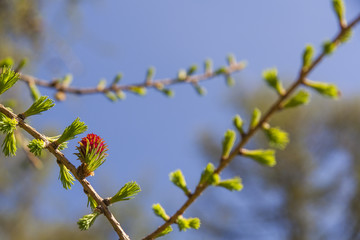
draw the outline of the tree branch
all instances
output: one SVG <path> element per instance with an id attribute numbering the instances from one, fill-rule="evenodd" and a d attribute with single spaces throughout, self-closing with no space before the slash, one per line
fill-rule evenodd
<path id="1" fill-rule="evenodd" d="M 269 121 L 273 114 L 280 110 L 284 102 L 299 86 L 303 84 L 306 78 L 309 74 L 323 59 L 326 55 L 324 50 L 312 63 L 307 69 L 301 68 L 298 78 L 294 81 L 292 85 L 288 88 L 284 94 L 279 96 L 278 100 L 272 105 L 266 113 L 261 119 L 257 125 L 252 128 L 246 133 L 242 135 L 242 139 L 238 144 L 233 150 L 227 158 L 222 158 L 219 164 L 214 173 L 219 174 L 223 171 L 226 166 L 237 156 L 242 154 L 242 149 L 248 142 L 255 133 L 261 128 L 263 124 Z M 177 221 L 178 217 L 182 215 L 185 211 L 203 192 L 209 185 L 208 183 L 202 184 L 201 183 L 196 186 L 196 188 L 194 192 L 180 208 L 176 213 L 171 216 L 164 224 L 158 227 L 155 231 L 143 238 L 143 240 L 147 240 L 154 239 L 161 233 L 169 226 Z M 348 25 L 342 28 L 331 42 L 339 46 L 341 37 L 345 35 L 347 31 L 360 22 L 360 14 Z"/>
<path id="2" fill-rule="evenodd" d="M 149 81 L 144 81 L 143 83 L 139 83 L 130 85 L 122 85 L 112 84 L 107 87 L 103 88 L 94 87 L 92 88 L 78 88 L 74 87 L 64 86 L 57 80 L 49 81 L 40 79 L 26 74 L 20 73 L 20 80 L 21 80 L 29 84 L 34 84 L 38 86 L 54 89 L 61 92 L 81 95 L 86 94 L 105 93 L 109 92 L 124 91 L 130 91 L 134 87 L 154 88 L 158 88 L 159 85 L 166 86 L 172 85 L 180 83 L 185 83 L 196 84 L 201 81 L 205 81 L 220 75 L 229 75 L 233 73 L 241 70 L 245 68 L 245 62 L 234 62 L 228 66 L 224 67 L 224 73 L 216 73 L 216 71 L 209 71 L 202 74 L 194 75 L 188 75 L 184 80 L 180 80 L 177 78 L 168 78 Z"/>
<path id="3" fill-rule="evenodd" d="M 0 112 L 12 119 L 16 119 L 18 122 L 18 126 L 23 129 L 36 139 L 40 139 L 44 141 L 47 147 L 48 151 L 52 153 L 57 159 L 59 161 L 66 166 L 80 183 L 83 187 L 84 191 L 92 197 L 97 203 L 101 208 L 102 212 L 106 217 L 121 240 L 130 240 L 129 236 L 124 232 L 119 223 L 115 218 L 106 205 L 103 201 L 104 200 L 95 190 L 87 180 L 79 177 L 76 167 L 64 156 L 64 154 L 57 149 L 54 148 L 53 144 L 50 144 L 46 137 L 29 125 L 23 120 L 4 106 L 4 105 L 0 104 Z"/>

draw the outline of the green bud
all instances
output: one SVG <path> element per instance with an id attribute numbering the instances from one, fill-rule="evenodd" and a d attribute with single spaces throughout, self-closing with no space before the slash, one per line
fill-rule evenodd
<path id="1" fill-rule="evenodd" d="M 181 216 L 179 216 L 176 222 L 178 226 L 180 232 L 181 231 L 185 231 L 190 228 L 189 223 L 189 221 L 183 217 Z"/>
<path id="2" fill-rule="evenodd" d="M 19 74 L 7 67 L 3 67 L 0 76 L 0 94 L 4 93 L 6 91 L 10 88 L 17 82 L 19 78 Z"/>
<path id="3" fill-rule="evenodd" d="M 107 91 L 105 94 L 105 95 L 109 100 L 113 102 L 117 101 L 118 98 L 117 97 L 114 92 L 110 91 Z"/>
<path id="4" fill-rule="evenodd" d="M 235 131 L 231 130 L 227 130 L 224 136 L 224 138 L 222 142 L 222 158 L 228 158 L 229 155 L 233 147 L 236 140 L 236 135 Z"/>
<path id="5" fill-rule="evenodd" d="M 242 190 L 243 186 L 242 181 L 240 177 L 233 177 L 235 178 L 223 180 L 218 183 L 217 186 L 223 187 L 231 191 L 238 191 Z"/>
<path id="6" fill-rule="evenodd" d="M 105 89 L 106 87 L 106 79 L 101 79 L 98 84 L 97 87 L 98 90 L 101 91 Z"/>
<path id="7" fill-rule="evenodd" d="M 169 89 L 163 89 L 162 92 L 167 96 L 171 98 L 174 97 L 174 93 L 175 94 L 173 90 Z"/>
<path id="8" fill-rule="evenodd" d="M 289 140 L 288 133 L 276 127 L 272 128 L 268 127 L 269 128 L 263 128 L 264 131 L 267 138 L 268 138 L 270 146 L 281 149 L 284 149 L 287 145 L 289 142 Z"/>
<path id="9" fill-rule="evenodd" d="M 342 22 L 344 20 L 345 16 L 345 5 L 343 1 L 344 0 L 332 0 L 333 8 L 338 18 L 339 22 Z"/>
<path id="10" fill-rule="evenodd" d="M 61 84 L 65 87 L 66 87 L 70 86 L 71 82 L 72 84 L 73 78 L 72 74 L 68 74 L 66 75 L 65 76 L 61 82 Z"/>
<path id="11" fill-rule="evenodd" d="M 340 92 L 337 87 L 336 85 L 327 83 L 319 82 L 317 82 L 308 80 L 304 83 L 322 95 L 328 97 L 335 99 L 336 99 L 340 96 Z"/>
<path id="12" fill-rule="evenodd" d="M 31 153 L 32 153 L 36 156 L 40 156 L 44 147 L 45 147 L 45 142 L 43 140 L 39 139 L 33 139 L 33 140 L 29 142 L 28 147 Z"/>
<path id="13" fill-rule="evenodd" d="M 41 96 L 41 94 L 35 83 L 31 82 L 28 84 L 28 88 L 29 86 L 31 96 L 34 101 L 38 100 Z"/>
<path id="14" fill-rule="evenodd" d="M 335 51 L 337 47 L 335 43 L 334 43 L 329 40 L 328 40 L 324 42 L 323 45 L 323 51 L 326 55 L 330 55 L 331 54 Z"/>
<path id="15" fill-rule="evenodd" d="M 310 95 L 307 91 L 303 90 L 300 90 L 292 97 L 287 101 L 284 103 L 283 108 L 289 108 L 296 107 L 302 105 L 307 105 L 310 100 Z"/>
<path id="16" fill-rule="evenodd" d="M 206 59 L 204 65 L 206 75 L 207 74 L 211 73 L 213 70 L 213 64 L 211 59 Z"/>
<path id="17" fill-rule="evenodd" d="M 185 81 L 187 77 L 187 73 L 184 69 L 180 69 L 178 72 L 178 77 L 177 77 L 179 81 Z"/>
<path id="18" fill-rule="evenodd" d="M 226 75 L 226 82 L 227 86 L 231 87 L 235 85 L 235 83 L 236 83 L 234 78 L 230 75 Z"/>
<path id="19" fill-rule="evenodd" d="M 12 58 L 8 57 L 3 59 L 0 61 L 0 68 L 4 68 L 4 67 L 8 68 L 14 65 L 14 60 Z"/>
<path id="20" fill-rule="evenodd" d="M 116 92 L 116 96 L 119 98 L 117 99 L 124 100 L 126 99 L 126 94 L 121 90 L 117 90 Z"/>
<path id="21" fill-rule="evenodd" d="M 70 126 L 66 127 L 64 131 L 60 137 L 55 141 L 59 144 L 60 144 L 66 141 L 73 139 L 78 135 L 84 133 L 87 129 L 87 125 L 86 127 L 85 123 L 80 121 L 80 118 L 76 118 L 72 123 Z"/>
<path id="22" fill-rule="evenodd" d="M 195 229 L 199 229 L 201 224 L 201 222 L 199 218 L 189 218 L 187 219 L 189 223 L 189 227 Z"/>
<path id="23" fill-rule="evenodd" d="M 192 64 L 194 65 L 191 65 L 187 72 L 187 76 L 188 74 L 189 76 L 193 74 L 197 71 L 198 67 L 196 64 Z"/>
<path id="24" fill-rule="evenodd" d="M 150 67 L 147 71 L 146 78 L 146 83 L 151 83 L 152 80 L 155 74 L 155 70 L 156 71 L 154 67 Z"/>
<path id="25" fill-rule="evenodd" d="M 211 175 L 213 175 L 215 168 L 213 164 L 212 163 L 208 163 L 206 167 L 203 171 L 201 175 L 200 184 L 206 183 L 210 179 Z"/>
<path id="26" fill-rule="evenodd" d="M 174 183 L 174 185 L 175 185 L 181 189 L 185 194 L 186 195 L 190 193 L 189 189 L 187 187 L 186 183 L 185 178 L 182 173 L 181 170 L 177 170 L 175 171 L 170 173 L 169 175 L 170 181 Z"/>
<path id="27" fill-rule="evenodd" d="M 261 118 L 261 111 L 257 108 L 255 108 L 253 112 L 250 124 L 250 127 L 251 129 L 258 125 L 259 122 Z"/>
<path id="28" fill-rule="evenodd" d="M 241 154 L 242 152 L 242 155 L 250 158 L 262 164 L 272 167 L 276 165 L 275 152 L 275 151 L 271 149 L 267 150 L 260 149 L 256 150 L 252 150 L 242 149 Z"/>
<path id="29" fill-rule="evenodd" d="M 162 236 L 166 235 L 173 231 L 172 227 L 170 226 L 169 226 L 159 234 L 155 237 L 158 238 Z"/>
<path id="30" fill-rule="evenodd" d="M 24 59 L 21 59 L 18 65 L 15 69 L 16 69 L 15 72 L 19 72 L 20 71 L 24 68 L 28 61 L 28 59 L 26 58 L 22 58 Z"/>
<path id="31" fill-rule="evenodd" d="M 50 109 L 54 106 L 55 106 L 54 101 L 48 98 L 50 97 L 47 96 L 42 96 L 34 102 L 29 108 L 28 110 L 21 114 L 24 118 L 34 115 L 39 114 Z"/>
<path id="32" fill-rule="evenodd" d="M 304 52 L 303 53 L 303 68 L 307 69 L 312 63 L 314 54 L 314 47 L 312 45 L 308 44 L 305 48 Z"/>
<path id="33" fill-rule="evenodd" d="M 203 87 L 199 85 L 194 85 L 196 92 L 201 96 L 203 96 L 207 94 L 207 90 Z"/>
<path id="34" fill-rule="evenodd" d="M 187 219 L 182 216 L 179 216 L 176 222 L 178 226 L 180 231 L 186 231 L 186 230 L 191 228 L 195 229 L 199 229 L 200 227 L 200 219 L 198 218 L 189 218 Z"/>
<path id="35" fill-rule="evenodd" d="M 88 195 L 88 198 L 87 207 L 91 206 L 89 207 L 93 210 L 96 209 L 96 208 L 98 205 L 94 198 L 92 197 L 90 196 L 92 195 Z"/>
<path id="36" fill-rule="evenodd" d="M 80 230 L 87 230 L 92 226 L 96 219 L 100 214 L 101 213 L 96 212 L 86 215 L 84 215 L 77 223 Z"/>
<path id="37" fill-rule="evenodd" d="M 214 186 L 218 184 L 221 180 L 221 178 L 219 174 L 215 173 L 214 173 L 210 176 L 208 184 L 209 183 L 210 185 L 214 185 Z"/>
<path id="38" fill-rule="evenodd" d="M 147 95 L 146 94 L 147 92 L 145 87 L 137 86 L 131 86 L 129 89 L 130 91 L 141 96 Z"/>
<path id="39" fill-rule="evenodd" d="M 236 64 L 236 59 L 234 55 L 233 54 L 229 54 L 227 57 L 227 61 L 230 66 L 234 64 Z"/>
<path id="40" fill-rule="evenodd" d="M 18 123 L 19 122 L 15 119 L 8 118 L 7 116 L 3 115 L 2 115 L 0 123 L 0 131 L 5 134 L 9 134 L 13 132 L 15 130 Z"/>
<path id="41" fill-rule="evenodd" d="M 263 78 L 269 86 L 275 89 L 280 95 L 284 94 L 285 91 L 280 80 L 278 78 L 278 73 L 276 68 L 271 68 L 273 69 L 268 69 L 263 72 Z"/>
<path id="42" fill-rule="evenodd" d="M 212 185 L 216 185 L 220 181 L 220 177 L 218 174 L 214 174 L 215 167 L 214 166 L 212 163 L 208 163 L 206 167 L 203 171 L 201 175 L 200 182 L 198 183 L 202 184 L 206 184 L 205 183 Z"/>
<path id="43" fill-rule="evenodd" d="M 340 36 L 339 41 L 342 43 L 344 43 L 350 40 L 352 36 L 353 33 L 351 28 L 344 30 L 343 34 Z"/>
<path id="44" fill-rule="evenodd" d="M 141 190 L 140 186 L 134 181 L 126 183 L 112 198 L 111 196 L 110 203 L 112 204 L 119 201 L 124 201 L 133 199 Z"/>
<path id="45" fill-rule="evenodd" d="M 122 73 L 118 73 L 115 77 L 113 81 L 113 85 L 115 85 L 119 83 L 123 76 Z"/>
<path id="46" fill-rule="evenodd" d="M 14 131 L 9 133 L 8 133 L 4 139 L 2 146 L 4 148 L 2 149 L 5 156 L 15 156 L 16 154 L 17 149 L 16 144 L 16 140 Z"/>
<path id="47" fill-rule="evenodd" d="M 66 166 L 61 163 L 59 163 L 60 170 L 59 177 L 60 181 L 62 182 L 63 188 L 67 190 L 70 189 L 72 184 L 73 186 L 75 179 L 70 172 L 70 171 Z"/>
<path id="48" fill-rule="evenodd" d="M 216 70 L 214 74 L 216 75 L 227 74 L 227 68 L 223 66 L 224 67 L 220 67 L 220 68 Z"/>
<path id="49" fill-rule="evenodd" d="M 152 207 L 154 214 L 158 216 L 164 220 L 165 221 L 166 221 L 170 218 L 166 213 L 162 206 L 158 203 L 159 204 L 153 204 Z"/>
<path id="50" fill-rule="evenodd" d="M 233 117 L 233 123 L 236 128 L 239 132 L 239 133 L 243 134 L 244 133 L 243 128 L 243 122 L 242 118 L 238 115 L 235 115 L 234 119 Z"/>

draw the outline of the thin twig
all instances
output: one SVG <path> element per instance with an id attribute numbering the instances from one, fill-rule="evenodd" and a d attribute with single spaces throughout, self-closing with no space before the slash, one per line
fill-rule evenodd
<path id="1" fill-rule="evenodd" d="M 214 173 L 219 174 L 223 171 L 226 166 L 237 156 L 241 154 L 243 148 L 248 142 L 255 133 L 261 128 L 264 123 L 268 122 L 272 115 L 276 112 L 280 110 L 282 105 L 287 98 L 303 83 L 305 79 L 314 68 L 321 62 L 325 55 L 323 51 L 312 63 L 307 69 L 302 68 L 297 79 L 293 83 L 286 91 L 283 95 L 279 96 L 278 100 L 273 104 L 255 127 L 251 128 L 248 132 L 243 135 L 241 140 L 238 144 L 233 150 L 227 158 L 222 158 L 219 164 Z M 166 222 L 155 230 L 155 231 L 143 238 L 143 240 L 147 240 L 154 239 L 161 233 L 169 226 L 177 221 L 178 217 L 182 215 L 185 211 L 203 192 L 209 185 L 206 183 L 204 184 L 198 184 L 194 192 L 180 208 Z M 347 26 L 341 29 L 339 33 L 331 42 L 339 46 L 340 42 L 340 38 L 347 33 L 345 32 L 360 22 L 360 14 Z"/>
<path id="2" fill-rule="evenodd" d="M 18 126 L 23 129 L 36 139 L 40 139 L 44 141 L 48 149 L 60 162 L 66 166 L 80 183 L 83 187 L 84 191 L 90 195 L 97 203 L 102 209 L 104 214 L 113 227 L 113 228 L 118 235 L 121 240 L 130 240 L 129 236 L 125 232 L 121 227 L 119 223 L 115 218 L 108 208 L 106 204 L 103 202 L 103 198 L 99 195 L 87 180 L 80 178 L 77 172 L 76 168 L 64 155 L 64 154 L 57 149 L 54 148 L 53 144 L 50 143 L 45 136 L 40 133 L 35 129 L 29 125 L 23 120 L 0 103 L 0 112 L 4 114 L 8 117 L 12 119 L 16 119 L 18 122 Z"/>
<path id="3" fill-rule="evenodd" d="M 180 80 L 177 78 L 169 78 L 154 80 L 150 82 L 145 81 L 141 83 L 134 84 L 128 85 L 124 85 L 110 84 L 109 86 L 102 89 L 97 87 L 89 88 L 78 88 L 74 87 L 64 86 L 56 80 L 50 81 L 40 79 L 26 74 L 20 73 L 20 80 L 21 80 L 29 84 L 31 83 L 43 87 L 50 88 L 66 93 L 77 94 L 81 95 L 85 94 L 106 93 L 110 91 L 116 92 L 117 91 L 130 91 L 134 87 L 157 88 L 160 84 L 164 86 L 172 85 L 180 83 L 191 83 L 195 84 L 201 81 L 208 80 L 217 76 L 216 72 L 207 72 L 202 74 L 194 75 L 187 76 L 185 80 Z M 239 71 L 245 68 L 245 62 L 237 62 L 225 67 L 225 74 L 231 74 L 235 72 Z"/>

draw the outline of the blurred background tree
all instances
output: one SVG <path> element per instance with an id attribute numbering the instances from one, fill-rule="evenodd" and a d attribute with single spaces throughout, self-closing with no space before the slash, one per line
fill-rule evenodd
<path id="1" fill-rule="evenodd" d="M 346 96 L 343 100 L 334 103 L 314 98 L 310 106 L 280 114 L 273 119 L 273 126 L 278 125 L 290 133 L 291 141 L 287 149 L 277 154 L 278 164 L 275 168 L 265 168 L 245 159 L 239 159 L 223 174 L 231 176 L 241 174 L 245 187 L 241 194 L 226 193 L 218 189 L 210 189 L 200 204 L 194 206 L 190 213 L 202 219 L 201 233 L 168 236 L 163 239 L 290 239 L 294 240 L 313 239 L 359 239 L 360 223 L 359 151 L 360 120 L 359 101 L 358 97 Z M 41 160 L 44 169 L 36 170 L 28 159 L 26 152 L 20 152 L 15 159 L 7 159 L 0 155 L 0 239 L 112 239 L 114 236 L 106 221 L 99 221 L 88 232 L 80 232 L 75 223 L 79 216 L 57 216 L 60 211 L 71 212 L 62 201 L 50 191 L 44 196 L 43 192 L 48 182 L 53 183 L 57 167 L 53 159 L 45 155 Z M 32 61 L 27 70 L 34 73 L 39 66 L 48 66 L 47 71 L 55 77 L 67 70 L 80 71 L 82 65 L 72 53 L 63 36 L 48 24 L 49 14 L 43 11 L 44 6 L 52 3 L 36 0 L 31 1 L 19 0 L 0 0 L 0 59 L 10 56 L 17 60 L 28 56 Z M 138 239 L 155 226 L 149 226 L 150 219 L 148 213 L 144 213 L 144 209 L 150 210 L 150 205 L 142 206 L 143 202 L 134 202 L 124 207 L 118 207 L 115 211 L 121 212 L 121 222 L 134 238 Z M 230 101 L 244 117 L 256 106 L 264 110 L 272 96 L 256 86 L 251 90 L 248 85 L 232 90 L 234 97 Z M 81 24 L 82 11 L 77 8 L 80 1 L 68 1 L 64 3 L 58 13 L 58 18 L 70 25 L 71 33 L 75 33 Z M 204 160 L 217 160 L 220 153 L 219 136 L 204 126 L 205 131 L 201 140 L 204 146 Z M 149 167 L 147 174 L 143 174 L 143 188 L 149 188 L 141 194 L 150 201 L 172 201 L 170 197 L 160 198 L 158 193 L 155 199 L 150 193 L 153 189 L 149 186 L 155 175 L 167 175 L 167 170 L 156 174 Z M 49 221 L 41 217 L 41 211 L 49 211 L 48 207 L 43 207 L 41 199 L 53 199 L 53 205 L 58 205 L 60 210 L 48 213 L 57 221 Z M 23 92 L 24 88 L 19 87 L 7 95 L 2 101 L 20 97 L 24 102 L 17 102 L 13 107 L 21 109 L 26 102 Z M 93 37 L 98 35 L 91 32 L 89 39 L 102 45 L 97 51 L 109 53 L 105 41 Z M 259 132 L 258 137 L 251 144 L 255 146 L 264 146 L 266 142 Z M 56 58 L 47 52 L 49 41 L 58 54 Z M 133 124 L 139 126 L 145 119 L 141 119 Z M 75 202 L 85 204 L 85 198 Z M 75 105 L 79 104 L 76 99 L 70 99 Z M 199 160 L 198 165 L 202 168 L 204 163 Z M 135 57 L 132 62 L 143 61 Z M 167 105 L 161 109 L 170 111 Z M 357 6 L 357 2 L 353 1 L 351 6 Z M 93 86 L 85 81 L 84 86 Z M 97 6 L 102 4 L 95 2 L 91 2 Z M 213 85 L 213 91 L 217 89 L 217 85 Z M 168 166 L 173 169 L 177 164 Z M 46 61 L 43 54 L 48 54 Z M 197 175 L 192 180 L 197 181 Z M 176 118 L 175 113 L 169 112 Z M 226 102 L 225 106 L 232 105 Z M 173 205 L 178 203 L 175 199 Z"/>
<path id="2" fill-rule="evenodd" d="M 10 56 L 14 58 L 21 58 L 39 50 L 41 46 L 41 41 L 44 31 L 42 24 L 42 18 L 39 10 L 41 1 L 33 0 L 34 1 L 18 0 L 12 1 L 4 0 L 0 0 L 0 40 L 1 44 L 0 49 L 0 55 L 1 59 Z"/>

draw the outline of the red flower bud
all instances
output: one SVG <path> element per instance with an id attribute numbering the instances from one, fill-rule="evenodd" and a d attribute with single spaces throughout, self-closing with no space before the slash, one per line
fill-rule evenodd
<path id="1" fill-rule="evenodd" d="M 106 144 L 102 138 L 97 135 L 92 133 L 93 134 L 89 134 L 85 137 L 79 142 L 79 146 L 77 147 L 78 153 L 75 153 L 78 157 L 82 164 L 78 169 L 78 173 L 80 171 L 82 176 L 86 177 L 90 175 L 94 175 L 92 172 L 104 162 L 107 155 L 106 151 L 108 150 Z"/>
<path id="2" fill-rule="evenodd" d="M 87 147 L 89 147 L 88 152 L 90 153 L 95 149 L 97 149 L 96 154 L 102 154 L 106 152 L 107 150 L 107 146 L 102 138 L 101 138 L 97 135 L 92 133 L 90 134 L 89 134 L 85 137 L 79 142 L 80 146 L 81 147 L 77 147 L 81 155 L 85 156 Z"/>

